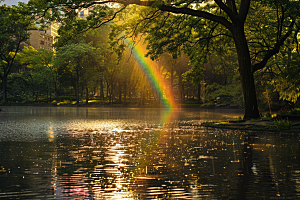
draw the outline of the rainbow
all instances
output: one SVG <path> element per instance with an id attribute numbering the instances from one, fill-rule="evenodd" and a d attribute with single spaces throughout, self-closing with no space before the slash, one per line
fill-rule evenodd
<path id="1" fill-rule="evenodd" d="M 152 86 L 157 93 L 158 94 L 158 98 L 162 99 L 162 104 L 166 109 L 162 110 L 160 118 L 160 124 L 162 124 L 162 129 L 158 131 L 154 131 L 151 137 L 152 143 L 145 146 L 145 152 L 147 152 L 147 157 L 150 156 L 150 157 L 157 147 L 157 144 L 161 143 L 165 134 L 169 134 L 170 132 L 169 128 L 167 123 L 173 121 L 176 117 L 178 113 L 175 108 L 177 108 L 172 91 L 165 80 L 162 76 L 159 70 L 157 63 L 148 58 L 144 56 L 146 52 L 145 46 L 140 43 L 135 44 L 134 46 L 130 46 L 132 43 L 130 39 L 126 39 L 125 42 L 129 47 L 134 57 L 138 62 L 140 67 L 150 82 Z M 147 177 L 147 166 L 151 166 L 151 159 L 144 159 L 146 160 L 141 160 L 136 168 L 136 171 L 145 170 Z"/>
<path id="2" fill-rule="evenodd" d="M 175 108 L 177 107 L 175 101 L 174 102 L 174 97 L 172 92 L 171 89 L 163 78 L 156 63 L 150 59 L 144 56 L 146 54 L 146 50 L 144 46 L 140 43 L 138 43 L 131 47 L 132 53 L 138 62 L 143 72 L 147 75 L 148 79 L 160 98 L 162 99 L 162 103 L 165 108 Z M 127 38 L 125 42 L 128 46 L 131 42 L 131 40 Z"/>

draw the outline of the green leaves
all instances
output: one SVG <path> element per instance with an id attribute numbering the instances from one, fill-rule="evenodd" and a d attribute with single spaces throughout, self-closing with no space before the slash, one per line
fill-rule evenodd
<path id="1" fill-rule="evenodd" d="M 15 7 L 17 6 L 10 7 L 4 5 L 0 7 L 0 52 L 1 60 L 5 60 L 8 64 L 10 62 L 15 58 L 10 56 L 10 52 L 16 52 L 20 50 L 19 47 L 22 42 L 26 42 L 29 37 L 29 33 L 27 32 L 31 27 L 33 23 L 31 16 L 26 15 L 26 9 L 23 7 Z"/>
<path id="2" fill-rule="evenodd" d="M 202 80 L 203 82 L 204 77 L 203 72 L 203 68 L 199 67 L 192 67 L 191 69 L 185 72 L 182 76 L 184 81 L 190 81 L 195 85 L 199 85 Z"/>
<path id="3" fill-rule="evenodd" d="M 0 6 L 0 77 L 2 81 L 3 100 L 7 102 L 7 77 L 11 72 L 13 68 L 15 59 L 17 54 L 21 49 L 20 48 L 22 44 L 26 43 L 29 38 L 29 34 L 28 30 L 32 28 L 34 23 L 33 22 L 34 16 L 29 11 L 28 7 L 21 3 L 19 3 L 19 6 L 14 6 L 10 7 L 5 5 Z"/>
<path id="4" fill-rule="evenodd" d="M 71 44 L 63 46 L 58 49 L 57 55 L 55 63 L 58 65 L 67 62 L 71 62 L 71 61 L 79 59 L 85 56 L 85 55 L 92 54 L 93 50 L 92 43 L 87 44 L 83 43 L 78 43 L 80 44 Z"/>

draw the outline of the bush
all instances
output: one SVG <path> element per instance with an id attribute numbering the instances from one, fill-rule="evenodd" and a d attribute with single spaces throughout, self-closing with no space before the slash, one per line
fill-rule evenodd
<path id="1" fill-rule="evenodd" d="M 300 108 L 294 108 L 296 109 L 292 109 L 290 112 L 290 114 L 295 115 L 300 115 Z"/>
<path id="2" fill-rule="evenodd" d="M 300 108 L 290 109 L 292 110 L 285 108 L 281 108 L 278 112 L 278 114 L 285 115 L 300 115 Z"/>
<path id="3" fill-rule="evenodd" d="M 76 101 L 76 96 L 59 96 L 59 100 L 64 101 L 65 100 Z"/>
<path id="4" fill-rule="evenodd" d="M 270 112 L 266 112 L 268 113 L 265 113 L 264 117 L 267 118 L 273 117 L 272 116 Z"/>
<path id="5" fill-rule="evenodd" d="M 280 120 L 275 120 L 274 123 L 275 127 L 280 130 L 290 130 L 292 126 L 292 123 L 287 119 L 282 119 Z"/>
<path id="6" fill-rule="evenodd" d="M 243 104 L 243 100 L 241 84 L 239 83 L 234 83 L 226 86 L 215 83 L 212 84 L 207 86 L 206 89 L 207 94 L 206 99 L 215 100 L 219 97 L 217 104 L 237 104 L 238 106 L 242 106 Z"/>
<path id="7" fill-rule="evenodd" d="M 209 103 L 205 103 L 200 106 L 202 107 L 211 107 L 215 106 L 214 102 L 207 102 Z"/>
<path id="8" fill-rule="evenodd" d="M 285 114 L 290 114 L 290 110 L 286 108 L 281 108 L 278 112 L 278 114 L 284 115 Z"/>

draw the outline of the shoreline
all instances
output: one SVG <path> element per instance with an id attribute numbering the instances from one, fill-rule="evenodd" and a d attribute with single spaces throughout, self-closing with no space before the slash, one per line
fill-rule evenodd
<path id="1" fill-rule="evenodd" d="M 209 128 L 225 129 L 234 130 L 246 131 L 265 132 L 272 132 L 288 134 L 296 134 L 300 136 L 300 120 L 296 120 L 290 121 L 289 120 L 290 126 L 286 127 L 284 125 L 276 124 L 275 120 L 279 120 L 278 118 L 274 118 L 270 120 L 264 120 L 250 121 L 252 120 L 247 121 L 241 120 L 241 122 L 235 121 L 237 122 L 227 121 L 229 122 L 222 121 L 224 122 L 205 122 L 201 124 L 201 126 Z"/>
<path id="2" fill-rule="evenodd" d="M 148 105 L 128 104 L 121 103 L 107 104 L 95 104 L 91 103 L 87 104 L 77 104 L 79 105 L 73 104 L 68 104 L 56 105 L 49 103 L 32 103 L 34 104 L 26 103 L 23 104 L 19 103 L 6 103 L 8 104 L 0 105 L 0 111 L 1 109 L 1 105 L 2 107 L 9 106 L 28 106 L 47 107 L 108 107 L 119 108 L 117 107 L 124 108 L 164 108 L 164 106 L 160 105 L 150 104 L 152 105 Z M 203 104 L 182 104 L 175 108 L 192 108 L 211 109 L 239 109 L 243 112 L 243 108 L 236 106 L 229 106 L 231 105 L 223 106 L 211 106 L 207 107 L 201 106 Z"/>
<path id="3" fill-rule="evenodd" d="M 244 131 L 269 132 L 283 133 L 294 134 L 300 134 L 300 115 L 284 115 L 282 116 L 278 116 L 274 118 L 267 120 L 260 119 L 256 120 L 233 120 L 213 122 L 202 122 L 200 127 L 215 128 L 220 129 L 237 130 Z M 75 107 L 88 108 L 164 108 L 163 106 L 159 106 L 147 105 L 149 106 L 128 105 L 124 106 L 123 104 L 103 105 L 86 104 L 72 105 L 54 105 L 46 103 L 40 103 L 38 104 L 16 104 L 4 105 L 0 108 L 0 112 L 6 110 L 2 107 L 9 107 L 13 106 L 17 107 L 21 106 L 28 107 L 70 107 L 77 108 Z M 193 108 L 207 110 L 205 109 L 212 110 L 236 110 L 240 109 L 242 112 L 242 109 L 234 107 L 227 106 L 217 107 L 218 106 L 210 107 L 202 107 L 199 105 L 195 106 L 195 104 L 191 105 L 185 104 L 176 109 L 187 108 Z M 274 122 L 277 120 L 288 119 L 293 119 L 290 121 L 290 126 L 286 129 L 279 126 L 276 127 Z"/>

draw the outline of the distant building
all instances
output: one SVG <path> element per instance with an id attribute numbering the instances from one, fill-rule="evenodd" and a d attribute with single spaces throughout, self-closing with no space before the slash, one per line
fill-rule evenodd
<path id="1" fill-rule="evenodd" d="M 46 34 L 53 36 L 54 41 L 55 43 L 55 39 L 58 35 L 58 30 L 61 24 L 57 22 L 52 22 L 54 23 L 51 23 L 50 27 L 46 30 Z"/>
<path id="2" fill-rule="evenodd" d="M 51 24 L 46 31 L 36 30 L 30 30 L 29 32 L 31 33 L 29 41 L 29 45 L 35 48 L 36 50 L 41 49 L 53 50 L 53 45 L 56 41 L 56 37 L 58 36 L 58 30 L 61 24 L 57 22 L 53 22 L 55 23 L 51 23 Z M 77 10 L 79 18 L 86 19 L 87 16 L 91 14 L 90 11 L 94 8 L 92 5 L 91 7 L 84 9 L 80 10 Z M 37 16 L 36 20 L 38 21 L 39 19 Z M 37 28 L 39 27 L 37 24 Z"/>
<path id="3" fill-rule="evenodd" d="M 84 9 L 78 10 L 77 9 L 78 15 L 78 17 L 83 19 L 87 19 L 85 18 L 91 14 L 91 10 L 95 9 L 94 8 L 94 6 L 90 6 L 90 7 Z"/>
<path id="4" fill-rule="evenodd" d="M 44 31 L 38 30 L 30 30 L 29 32 L 31 33 L 29 41 L 29 45 L 35 48 L 36 50 L 41 49 L 53 50 L 53 36 Z"/>

